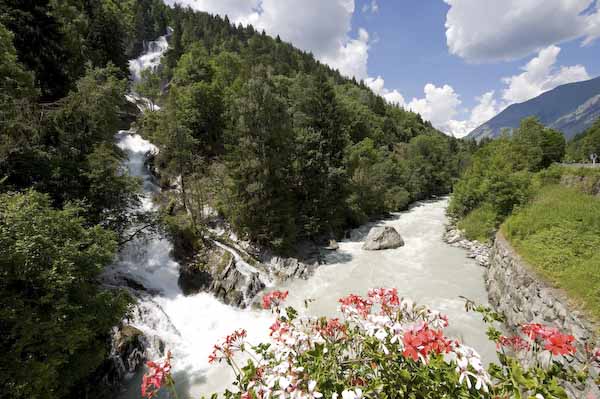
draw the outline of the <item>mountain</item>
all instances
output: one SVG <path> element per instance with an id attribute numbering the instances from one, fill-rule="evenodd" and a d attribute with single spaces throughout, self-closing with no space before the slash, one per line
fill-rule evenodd
<path id="1" fill-rule="evenodd" d="M 530 116 L 536 116 L 545 125 L 562 132 L 569 139 L 591 126 L 594 121 L 600 117 L 600 76 L 593 79 L 559 86 L 528 101 L 510 106 L 490 120 L 471 132 L 466 138 L 480 140 L 484 138 L 495 138 L 499 136 L 504 128 L 512 129 L 519 126 L 521 119 Z"/>

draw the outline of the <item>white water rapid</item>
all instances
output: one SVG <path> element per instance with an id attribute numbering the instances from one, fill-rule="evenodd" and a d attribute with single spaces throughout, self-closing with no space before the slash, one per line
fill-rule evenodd
<path id="1" fill-rule="evenodd" d="M 445 217 L 446 200 L 422 202 L 410 210 L 380 223 L 396 227 L 407 243 L 404 247 L 393 250 L 369 252 L 361 250 L 362 240 L 370 225 L 355 231 L 352 239 L 341 242 L 339 250 L 326 255 L 327 264 L 318 268 L 313 276 L 306 280 L 293 280 L 279 288 L 290 289 L 290 303 L 301 309 L 303 298 L 316 299 L 307 311 L 316 314 L 335 314 L 337 299 L 350 293 L 365 294 L 370 287 L 397 287 L 401 294 L 446 313 L 450 316 L 451 326 L 449 332 L 480 351 L 484 358 L 491 361 L 495 349 L 486 340 L 482 323 L 476 315 L 463 313 L 463 303 L 457 296 L 463 295 L 480 302 L 486 302 L 482 268 L 466 257 L 466 252 L 443 243 L 441 239 Z M 173 352 L 174 375 L 181 397 L 194 397 L 225 389 L 231 380 L 231 375 L 223 368 L 208 365 L 207 358 L 215 342 L 239 327 L 247 329 L 250 342 L 265 340 L 272 320 L 270 313 L 258 310 L 243 310 L 225 305 L 206 292 L 185 297 L 178 285 L 179 265 L 169 256 L 172 246 L 165 237 L 152 236 L 131 241 L 121 252 L 118 260 L 107 272 L 107 278 L 114 284 L 133 286 L 142 285 L 145 289 L 132 289 L 139 301 L 130 324 L 144 332 L 150 344 L 149 357 L 161 357 L 167 349 Z M 145 211 L 155 208 L 151 197 L 160 190 L 154 183 L 144 163 L 147 153 L 157 149 L 133 130 L 119 132 L 116 136 L 117 143 L 128 155 L 127 168 L 130 174 L 144 179 L 144 195 L 142 206 Z M 146 53 L 130 63 L 132 78 L 138 80 L 143 69 L 157 67 L 168 45 L 166 36 L 148 44 Z M 131 399 L 140 397 L 138 374 L 125 388 L 121 398 Z M 142 105 L 149 103 L 132 93 L 128 98 Z"/>

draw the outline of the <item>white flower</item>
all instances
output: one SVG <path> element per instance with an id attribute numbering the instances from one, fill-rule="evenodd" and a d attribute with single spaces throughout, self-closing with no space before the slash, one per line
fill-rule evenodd
<path id="1" fill-rule="evenodd" d="M 538 399 L 544 399 L 544 396 L 538 393 L 538 394 L 535 395 L 535 398 Z"/>
<path id="2" fill-rule="evenodd" d="M 359 388 L 355 389 L 357 390 L 344 390 L 342 393 L 342 398 L 345 399 L 358 399 L 362 398 L 362 390 Z"/>
<path id="3" fill-rule="evenodd" d="M 290 380 L 289 380 L 285 377 L 281 376 L 283 377 L 278 378 L 280 379 L 278 380 L 280 389 L 285 390 L 290 384 Z"/>
<path id="4" fill-rule="evenodd" d="M 317 382 L 313 380 L 311 380 L 308 382 L 308 386 L 309 394 L 310 394 L 312 398 L 320 398 L 323 396 L 320 392 L 316 392 L 315 390 Z"/>

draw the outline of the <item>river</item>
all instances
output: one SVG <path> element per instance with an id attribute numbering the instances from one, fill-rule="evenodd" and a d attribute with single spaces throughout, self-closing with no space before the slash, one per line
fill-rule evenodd
<path id="1" fill-rule="evenodd" d="M 400 294 L 448 314 L 450 318 L 449 334 L 478 349 L 485 360 L 493 360 L 495 347 L 485 338 L 485 327 L 477 315 L 464 313 L 461 295 L 485 304 L 487 298 L 483 278 L 483 269 L 466 256 L 466 251 L 446 245 L 442 240 L 446 215 L 447 199 L 419 202 L 409 210 L 376 224 L 394 226 L 405 239 L 405 246 L 394 250 L 378 251 L 365 251 L 361 250 L 362 241 L 372 224 L 365 226 L 352 232 L 352 238 L 341 242 L 338 250 L 325 255 L 326 264 L 318 268 L 310 279 L 289 281 L 278 288 L 290 290 L 289 303 L 303 310 L 303 299 L 315 299 L 306 311 L 312 314 L 336 314 L 337 299 L 350 293 L 363 294 L 371 287 L 397 287 Z M 251 342 L 267 339 L 268 327 L 272 321 L 271 314 L 263 310 L 239 309 L 225 305 L 206 292 L 185 297 L 177 284 L 179 265 L 170 257 L 171 243 L 164 237 L 155 235 L 130 242 L 120 253 L 118 261 L 107 271 L 107 279 L 114 284 L 124 285 L 128 281 L 142 285 L 147 289 L 133 292 L 139 300 L 130 323 L 144 332 L 149 342 L 149 357 L 159 357 L 167 349 L 173 352 L 174 375 L 181 397 L 198 396 L 225 389 L 232 377 L 225 368 L 209 365 L 207 359 L 214 342 L 238 328 L 246 328 Z M 117 143 L 128 155 L 127 172 L 144 180 L 144 196 L 141 206 L 144 210 L 153 210 L 152 196 L 159 191 L 144 164 L 146 154 L 157 149 L 133 130 L 119 131 L 116 137 Z M 167 50 L 167 39 L 163 37 L 148 45 L 146 53 L 130 63 L 133 80 L 138 79 L 143 68 L 156 68 L 161 55 Z M 121 397 L 130 399 L 139 397 L 139 375 L 133 377 Z M 130 99 L 136 99 L 135 93 L 131 93 Z M 148 101 L 137 99 L 142 105 Z"/>

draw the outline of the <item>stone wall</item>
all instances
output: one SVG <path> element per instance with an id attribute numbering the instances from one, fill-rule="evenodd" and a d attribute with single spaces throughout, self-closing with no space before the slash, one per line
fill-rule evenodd
<path id="1" fill-rule="evenodd" d="M 579 312 L 572 310 L 565 296 L 559 291 L 544 283 L 543 279 L 536 275 L 527 264 L 514 250 L 500 232 L 498 232 L 490 254 L 490 262 L 486 275 L 486 283 L 490 302 L 497 310 L 505 315 L 507 328 L 515 330 L 524 323 L 534 322 L 554 326 L 564 331 L 568 331 L 575 337 L 577 350 L 575 358 L 577 363 L 584 364 L 585 343 L 597 348 L 599 341 L 595 333 L 598 327 L 585 320 Z M 578 397 L 582 393 L 576 394 L 571 391 L 571 397 Z M 597 374 L 598 370 L 594 370 L 593 374 Z"/>

